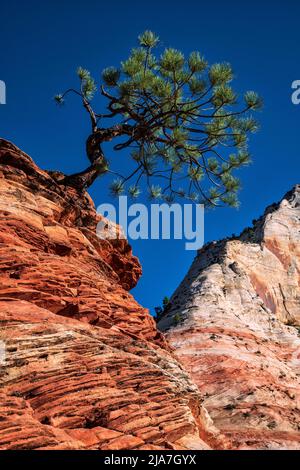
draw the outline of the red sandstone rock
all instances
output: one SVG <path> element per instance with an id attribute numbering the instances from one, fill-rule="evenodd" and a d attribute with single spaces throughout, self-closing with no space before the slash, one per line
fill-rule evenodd
<path id="1" fill-rule="evenodd" d="M 199 392 L 186 372 L 176 360 L 148 312 L 138 304 L 128 292 L 136 283 L 141 273 L 141 268 L 126 240 L 112 242 L 100 240 L 96 235 L 96 226 L 99 219 L 88 195 L 81 197 L 72 189 L 58 185 L 59 174 L 48 173 L 39 169 L 30 158 L 10 143 L 0 139 L 0 337 L 6 345 L 6 361 L 0 368 L 0 449 L 198 449 L 209 448 L 205 441 L 217 446 L 223 439 L 202 414 Z"/>
<path id="2" fill-rule="evenodd" d="M 238 239 L 211 244 L 200 252 L 185 280 L 173 296 L 171 310 L 160 323 L 174 349 L 170 347 L 147 311 L 137 304 L 128 291 L 136 284 L 142 270 L 126 240 L 106 241 L 96 237 L 96 225 L 100 219 L 88 195 L 80 196 L 72 189 L 59 184 L 60 174 L 40 170 L 27 155 L 8 142 L 0 140 L 0 336 L 6 347 L 6 362 L 0 365 L 0 449 L 197 449 L 300 448 L 299 425 L 299 408 L 300 341 L 296 326 L 300 324 L 299 297 L 299 188 L 288 194 L 281 204 L 268 209 L 264 217 Z M 174 325 L 174 315 L 182 317 L 178 326 Z M 186 371 L 175 357 L 174 348 Z M 106 221 L 108 231 L 112 223 Z"/>
<path id="3" fill-rule="evenodd" d="M 256 222 L 253 228 L 245 231 L 239 238 L 210 244 L 202 249 L 194 261 L 188 274 L 171 299 L 171 308 L 159 324 L 173 347 L 179 360 L 183 363 L 198 386 L 203 399 L 203 405 L 216 428 L 229 439 L 229 447 L 235 449 L 300 449 L 300 275 L 300 186 L 292 190 L 280 203 L 268 208 L 264 216 Z"/>

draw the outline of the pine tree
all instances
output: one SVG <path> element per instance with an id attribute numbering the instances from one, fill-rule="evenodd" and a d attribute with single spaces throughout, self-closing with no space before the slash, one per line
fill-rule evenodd
<path id="1" fill-rule="evenodd" d="M 253 91 L 246 92 L 242 103 L 231 85 L 234 72 L 227 62 L 210 65 L 199 52 L 192 52 L 187 58 L 179 50 L 168 48 L 159 53 L 159 38 L 149 30 L 139 36 L 139 47 L 134 48 L 127 59 L 118 67 L 108 67 L 102 72 L 101 95 L 106 102 L 107 112 L 98 114 L 94 110 L 91 103 L 98 88 L 89 71 L 80 67 L 77 72 L 80 85 L 78 89 L 72 88 L 54 98 L 60 106 L 71 92 L 79 97 L 90 118 L 91 131 L 86 143 L 86 152 L 91 165 L 86 170 L 66 178 L 64 182 L 81 190 L 89 187 L 100 174 L 112 173 L 102 147 L 105 142 L 121 139 L 114 147 L 115 152 L 129 149 L 131 158 L 135 164 L 135 170 L 129 175 L 120 175 L 111 185 L 112 194 L 119 195 L 127 190 L 131 197 L 137 198 L 141 191 L 139 184 L 145 178 L 150 198 L 160 198 L 170 203 L 178 196 L 212 206 L 224 205 L 237 206 L 240 182 L 233 172 L 249 163 L 248 139 L 250 134 L 256 132 L 260 126 L 251 114 L 262 107 L 262 99 Z M 111 119 L 113 124 L 108 124 Z"/>

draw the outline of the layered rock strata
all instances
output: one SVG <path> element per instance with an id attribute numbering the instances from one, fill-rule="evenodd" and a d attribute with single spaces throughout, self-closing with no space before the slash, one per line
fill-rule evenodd
<path id="1" fill-rule="evenodd" d="M 96 226 L 101 219 L 87 193 L 79 195 L 74 189 L 60 185 L 60 173 L 41 171 L 29 157 L 12 144 L 0 139 L 0 340 L 6 356 L 0 364 L 0 449 L 27 450 L 38 449 L 199 449 L 222 445 L 222 439 L 202 410 L 199 392 L 185 371 L 175 358 L 148 311 L 141 307 L 128 292 L 136 283 L 141 274 L 141 268 L 126 240 L 107 240 L 96 237 Z M 109 230 L 109 221 L 104 221 L 103 231 Z"/>
<path id="2" fill-rule="evenodd" d="M 170 307 L 159 324 L 160 329 L 165 332 L 168 340 L 175 350 L 177 357 L 186 368 L 198 386 L 206 408 L 214 424 L 230 441 L 231 449 L 289 449 L 300 448 L 300 243 L 300 186 L 296 186 L 280 203 L 270 206 L 262 217 L 254 222 L 253 227 L 247 229 L 238 237 L 208 244 L 198 254 L 185 278 L 172 297 Z"/>

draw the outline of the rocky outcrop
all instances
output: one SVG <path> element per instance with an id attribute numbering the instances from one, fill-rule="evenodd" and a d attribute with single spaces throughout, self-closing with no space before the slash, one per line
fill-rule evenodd
<path id="1" fill-rule="evenodd" d="M 203 449 L 300 448 L 300 405 L 299 388 L 300 366 L 300 256 L 299 249 L 300 227 L 300 188 L 296 187 L 279 203 L 268 208 L 265 214 L 239 237 L 209 244 L 199 252 L 187 276 L 175 293 L 160 325 L 168 340 L 157 329 L 154 321 L 147 311 L 136 302 L 129 292 L 141 276 L 141 268 L 126 239 L 109 240 L 96 236 L 96 226 L 101 220 L 103 233 L 112 229 L 111 223 L 98 216 L 88 193 L 78 194 L 73 188 L 63 186 L 61 173 L 41 171 L 26 154 L 12 144 L 0 139 L 0 449 Z"/>
<path id="2" fill-rule="evenodd" d="M 141 268 L 126 240 L 106 241 L 96 237 L 96 226 L 100 218 L 96 213 L 88 194 L 77 194 L 75 190 L 60 184 L 60 173 L 41 171 L 27 155 L 8 142 L 0 139 L 0 337 L 5 347 L 6 358 L 0 364 L 0 449 L 197 449 L 226 446 L 226 439 L 215 429 L 201 404 L 200 394 L 186 372 L 174 357 L 162 334 L 158 332 L 154 321 L 147 311 L 139 305 L 128 292 L 136 283 L 141 273 Z"/>
<path id="3" fill-rule="evenodd" d="M 231 448 L 238 449 L 258 448 L 263 449 L 287 449 L 300 448 L 300 246 L 300 186 L 296 186 L 281 202 L 268 208 L 263 216 L 237 238 L 211 243 L 200 250 L 184 280 L 172 297 L 170 307 L 159 324 L 176 352 L 178 358 L 190 373 L 201 393 L 204 406 L 217 429 L 229 439 Z"/>

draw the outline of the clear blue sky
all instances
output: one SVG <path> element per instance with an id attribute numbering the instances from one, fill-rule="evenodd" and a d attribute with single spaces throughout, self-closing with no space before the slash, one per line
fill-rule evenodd
<path id="1" fill-rule="evenodd" d="M 79 64 L 87 68 L 98 78 L 102 69 L 110 65 L 116 65 L 125 58 L 140 32 L 150 28 L 160 35 L 164 45 L 179 48 L 186 52 L 199 49 L 210 62 L 230 61 L 236 74 L 235 87 L 240 93 L 252 88 L 264 96 L 265 106 L 259 117 L 263 129 L 250 141 L 254 164 L 241 172 L 243 185 L 240 210 L 220 209 L 206 215 L 205 240 L 209 241 L 239 232 L 261 213 L 266 205 L 280 199 L 284 193 L 299 181 L 300 108 L 291 104 L 291 82 L 300 78 L 299 18 L 300 14 L 300 3 L 293 0 L 277 1 L 260 0 L 245 1 L 153 0 L 149 2 L 116 0 L 109 2 L 91 0 L 33 1 L 24 2 L 11 0 L 1 4 L 1 18 L 0 41 L 1 46 L 0 79 L 5 81 L 7 86 L 7 106 L 0 106 L 0 135 L 14 142 L 33 157 L 41 167 L 60 170 L 69 173 L 83 169 L 86 165 L 84 143 L 88 130 L 88 121 L 76 100 L 72 100 L 62 109 L 57 109 L 52 100 L 53 95 L 76 82 L 75 71 Z M 134 253 L 141 259 L 144 274 L 133 294 L 143 305 L 152 309 L 159 303 L 164 295 L 171 295 L 186 272 L 195 253 L 184 251 L 184 241 L 139 241 L 133 243 Z M 109 201 L 106 179 L 100 179 L 90 190 L 96 204 Z M 123 159 L 119 152 L 116 158 Z"/>

